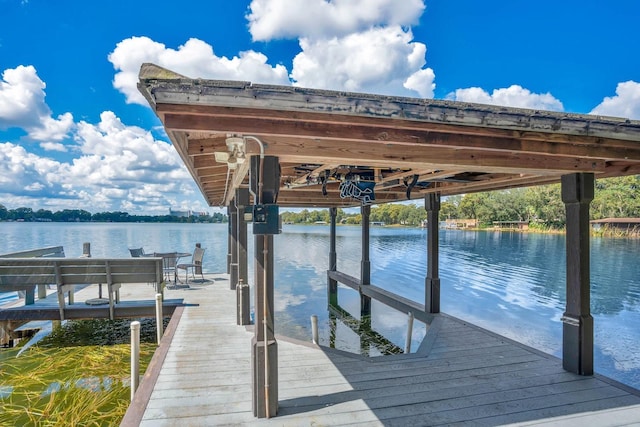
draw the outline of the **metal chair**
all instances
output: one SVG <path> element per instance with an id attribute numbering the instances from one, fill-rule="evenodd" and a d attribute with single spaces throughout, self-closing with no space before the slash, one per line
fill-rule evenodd
<path id="1" fill-rule="evenodd" d="M 129 250 L 132 258 L 133 257 L 141 257 L 145 255 L 144 249 L 141 247 L 139 248 L 129 248 Z"/>
<path id="2" fill-rule="evenodd" d="M 175 286 L 177 279 L 177 274 L 176 265 L 178 257 L 177 258 L 178 252 L 170 252 L 168 253 L 154 253 L 154 257 L 162 257 L 163 261 L 163 271 L 165 278 L 166 283 L 171 283 Z"/>
<path id="3" fill-rule="evenodd" d="M 176 268 L 181 270 L 185 270 L 185 283 L 189 282 L 188 281 L 188 272 L 190 268 L 191 270 L 193 279 L 195 279 L 195 273 L 198 272 L 201 276 L 203 283 L 205 279 L 203 275 L 202 268 L 202 262 L 205 249 L 197 246 L 194 250 L 191 263 L 182 263 L 177 265 Z"/>

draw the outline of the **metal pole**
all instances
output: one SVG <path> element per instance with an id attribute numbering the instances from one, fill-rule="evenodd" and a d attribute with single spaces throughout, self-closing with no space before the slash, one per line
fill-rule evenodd
<path id="1" fill-rule="evenodd" d="M 231 219 L 231 211 L 232 207 L 227 205 L 228 234 L 227 237 L 227 260 L 226 265 L 227 269 L 226 270 L 227 274 L 231 274 L 231 258 L 232 246 L 231 239 L 232 241 L 231 232 L 231 228 L 232 224 Z"/>
<path id="2" fill-rule="evenodd" d="M 249 188 L 241 188 L 236 190 L 236 195 L 234 200 L 237 212 L 237 242 L 236 246 L 237 256 L 236 255 L 238 285 L 237 286 L 237 325 L 248 325 L 251 323 L 250 314 L 250 301 L 248 273 L 247 246 L 247 223 L 245 220 L 245 207 L 249 205 Z"/>
<path id="3" fill-rule="evenodd" d="M 139 384 L 139 379 L 140 365 L 139 361 L 140 351 L 140 321 L 134 321 L 130 323 L 131 333 L 131 401 L 133 401 L 135 394 Z"/>
<path id="4" fill-rule="evenodd" d="M 408 315 L 407 335 L 406 339 L 404 353 L 408 355 L 411 351 L 412 331 L 413 326 L 414 316 L 412 312 L 409 312 Z"/>
<path id="5" fill-rule="evenodd" d="M 312 342 L 317 345 L 319 342 L 318 323 L 318 319 L 317 315 L 313 314 L 315 315 L 311 315 L 312 335 Z"/>
<path id="6" fill-rule="evenodd" d="M 162 298 L 162 294 L 157 293 L 155 297 L 156 301 L 156 312 L 157 334 L 157 343 L 160 344 L 163 334 L 163 313 Z"/>
<path id="7" fill-rule="evenodd" d="M 231 244 L 231 252 L 230 275 L 230 289 L 235 291 L 238 281 L 238 214 L 238 210 L 232 205 L 230 209 L 229 213 Z"/>

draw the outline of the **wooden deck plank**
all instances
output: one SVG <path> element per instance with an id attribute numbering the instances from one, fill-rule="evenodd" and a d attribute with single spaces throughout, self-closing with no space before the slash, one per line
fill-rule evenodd
<path id="1" fill-rule="evenodd" d="M 449 425 L 455 423 L 478 421 L 475 424 L 483 424 L 483 420 L 488 423 L 489 416 L 501 415 L 508 419 L 515 419 L 515 414 L 527 412 L 530 417 L 544 417 L 549 409 L 558 410 L 565 413 L 574 411 L 580 405 L 584 405 L 582 410 L 591 410 L 598 400 L 608 400 L 614 406 L 618 405 L 606 397 L 620 397 L 619 391 L 604 387 L 600 388 L 583 390 L 568 393 L 529 397 L 516 400 L 496 401 L 492 403 L 476 403 L 472 406 L 458 407 L 437 411 L 430 407 L 422 406 L 415 407 L 411 406 L 402 408 L 405 416 L 398 416 L 396 411 L 385 413 L 381 411 L 375 411 L 384 420 L 386 425 L 397 426 L 415 425 L 428 418 L 430 425 Z M 602 397 L 597 400 L 596 396 Z"/>
<path id="2" fill-rule="evenodd" d="M 187 292 L 178 289 L 168 291 L 171 297 L 182 295 L 187 303 L 164 361 L 149 401 L 139 423 L 143 426 L 202 425 L 344 425 L 440 425 L 453 424 L 496 425 L 512 423 L 532 423 L 583 422 L 589 411 L 619 412 L 629 423 L 640 423 L 640 395 L 635 391 L 599 377 L 583 377 L 563 371 L 560 360 L 448 316 L 438 316 L 426 344 L 418 354 L 367 359 L 281 337 L 278 341 L 279 379 L 279 416 L 268 420 L 253 418 L 251 399 L 251 330 L 235 325 L 235 294 L 225 284 L 206 286 Z"/>

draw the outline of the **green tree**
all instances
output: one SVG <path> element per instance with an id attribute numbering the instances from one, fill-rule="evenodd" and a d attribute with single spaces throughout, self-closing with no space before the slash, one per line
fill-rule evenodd
<path id="1" fill-rule="evenodd" d="M 30 221 L 33 219 L 34 215 L 32 208 L 22 207 L 20 207 L 12 211 L 12 217 L 11 219 L 19 220 Z"/>
<path id="2" fill-rule="evenodd" d="M 593 219 L 598 219 L 610 217 L 640 217 L 640 176 L 626 176 L 622 177 L 599 179 L 596 182 L 596 191 L 594 199 L 591 204 L 591 215 Z"/>
<path id="3" fill-rule="evenodd" d="M 455 219 L 460 218 L 457 205 L 450 201 L 446 200 L 441 202 L 440 217 L 442 219 Z"/>
<path id="4" fill-rule="evenodd" d="M 566 213 L 564 204 L 561 199 L 561 189 L 560 184 L 551 184 L 553 185 L 536 186 L 527 188 L 525 194 L 525 203 L 529 212 L 529 217 L 532 222 L 542 224 L 548 227 L 556 228 L 560 228 L 564 227 L 566 220 Z"/>
<path id="5" fill-rule="evenodd" d="M 39 209 L 40 210 L 36 211 L 34 215 L 36 219 L 43 220 L 53 220 L 53 212 L 49 210 Z"/>

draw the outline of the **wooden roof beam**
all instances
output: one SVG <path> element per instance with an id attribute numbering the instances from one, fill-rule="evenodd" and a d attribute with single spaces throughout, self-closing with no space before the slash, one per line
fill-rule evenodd
<path id="1" fill-rule="evenodd" d="M 325 138 L 349 141 L 376 141 L 391 144 L 403 144 L 429 146 L 445 146 L 451 148 L 473 148 L 485 150 L 511 151 L 550 154 L 557 156 L 575 156 L 591 158 L 622 158 L 640 160 L 640 144 L 633 142 L 619 143 L 606 146 L 602 144 L 602 138 L 596 139 L 592 144 L 580 143 L 569 144 L 558 141 L 551 136 L 546 140 L 528 140 L 521 137 L 505 137 L 498 133 L 486 135 L 441 132 L 432 130 L 404 129 L 390 126 L 384 127 L 373 127 L 367 124 L 341 123 L 323 123 L 288 121 L 258 117 L 250 120 L 234 117 L 220 117 L 167 113 L 165 117 L 165 127 L 177 131 L 209 131 L 256 135 L 295 136 L 299 138 Z"/>
<path id="2" fill-rule="evenodd" d="M 326 170 L 331 170 L 336 168 L 340 166 L 340 164 L 334 163 L 328 163 L 324 164 L 310 172 L 295 180 L 293 184 L 305 184 L 309 179 L 313 179 L 318 177 L 322 173 Z"/>

